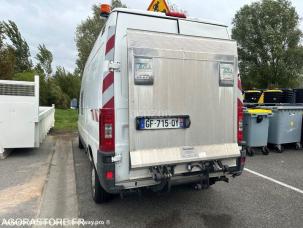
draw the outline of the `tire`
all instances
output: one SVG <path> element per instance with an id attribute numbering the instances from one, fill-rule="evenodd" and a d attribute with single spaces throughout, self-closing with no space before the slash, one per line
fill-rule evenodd
<path id="1" fill-rule="evenodd" d="M 80 138 L 80 135 L 78 138 L 78 145 L 79 149 L 84 149 L 84 146 Z"/>
<path id="2" fill-rule="evenodd" d="M 102 187 L 100 183 L 98 175 L 96 171 L 96 170 L 92 164 L 91 166 L 91 187 L 92 197 L 95 202 L 95 203 L 99 204 L 107 202 L 111 199 L 111 194 L 107 193 Z"/>
<path id="3" fill-rule="evenodd" d="M 262 146 L 262 151 L 263 155 L 268 155 L 269 154 L 269 150 L 267 146 L 263 147 Z"/>
<path id="4" fill-rule="evenodd" d="M 254 156 L 254 151 L 251 147 L 247 147 L 246 151 L 247 155 L 251 157 Z"/>

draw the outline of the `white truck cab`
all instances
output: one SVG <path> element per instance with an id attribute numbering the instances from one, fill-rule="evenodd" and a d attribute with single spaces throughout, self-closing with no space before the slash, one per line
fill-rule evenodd
<path id="1" fill-rule="evenodd" d="M 80 105 L 78 126 L 79 132 L 79 146 L 87 149 L 92 166 L 92 191 L 94 200 L 99 203 L 107 200 L 111 194 L 119 193 L 133 189 L 147 187 L 160 190 L 178 184 L 197 183 L 204 189 L 218 181 L 227 181 L 229 176 L 241 175 L 245 161 L 245 155 L 240 149 L 238 142 L 242 140 L 242 103 L 240 82 L 238 74 L 237 43 L 231 40 L 226 26 L 219 24 L 192 19 L 171 17 L 161 13 L 124 9 L 115 9 L 111 13 L 92 50 L 84 70 L 80 95 Z"/>

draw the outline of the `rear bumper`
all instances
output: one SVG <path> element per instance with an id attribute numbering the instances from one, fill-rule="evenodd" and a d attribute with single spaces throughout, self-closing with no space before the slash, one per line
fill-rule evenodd
<path id="1" fill-rule="evenodd" d="M 161 184 L 162 183 L 157 182 L 151 178 L 143 178 L 145 179 L 140 179 L 124 181 L 117 183 L 118 186 L 122 186 L 123 190 L 140 188 L 147 187 L 154 187 Z M 171 180 L 171 186 L 184 185 L 182 184 L 198 183 L 201 181 L 202 175 L 200 174 L 193 174 L 191 175 L 177 175 L 172 177 Z M 237 176 L 241 175 L 242 172 L 238 171 L 235 171 L 234 174 L 228 173 L 218 172 L 209 174 L 209 179 L 218 181 L 222 180 L 227 177 L 227 178 L 233 176 Z"/>
<path id="2" fill-rule="evenodd" d="M 111 171 L 115 174 L 115 163 L 111 161 L 111 160 L 115 153 L 105 153 L 98 151 L 97 160 L 97 170 L 99 177 L 101 185 L 108 193 L 116 194 L 121 192 L 124 190 L 159 185 L 160 183 L 152 178 L 152 174 L 149 178 L 143 178 L 124 181 L 120 182 L 116 182 L 114 174 L 112 179 L 106 179 L 106 172 Z M 209 172 L 208 177 L 216 181 L 225 180 L 223 177 L 233 177 L 241 175 L 244 168 L 245 156 L 245 151 L 241 149 L 241 156 L 236 158 L 236 166 L 225 167 L 225 169 L 213 171 Z M 175 175 L 170 178 L 171 182 L 171 185 L 177 185 L 182 184 L 199 182 L 203 174 L 198 172 L 187 173 Z"/>
<path id="3" fill-rule="evenodd" d="M 136 150 L 130 152 L 131 162 L 131 168 L 134 169 L 146 168 L 154 166 L 186 163 L 193 162 L 206 161 L 219 160 L 223 159 L 234 158 L 240 156 L 240 152 L 239 147 L 237 143 L 224 143 L 220 144 L 216 144 L 195 146 L 191 147 L 191 146 L 163 148 L 156 149 Z"/>
<path id="4" fill-rule="evenodd" d="M 106 153 L 99 151 L 97 153 L 97 165 L 96 167 L 99 178 L 100 183 L 104 190 L 109 193 L 114 194 L 121 192 L 122 189 L 123 191 L 123 187 L 117 186 L 116 187 L 115 174 L 115 163 L 111 161 L 111 160 L 114 155 L 114 153 Z M 110 171 L 113 172 L 113 175 L 112 179 L 107 179 L 106 177 L 106 173 Z"/>

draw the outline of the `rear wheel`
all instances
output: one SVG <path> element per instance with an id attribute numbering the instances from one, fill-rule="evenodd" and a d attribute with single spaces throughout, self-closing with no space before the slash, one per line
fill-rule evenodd
<path id="1" fill-rule="evenodd" d="M 96 203 L 98 204 L 106 202 L 111 198 L 111 194 L 107 193 L 102 187 L 100 183 L 98 175 L 96 171 L 96 170 L 92 164 L 91 166 L 91 187 L 92 197 L 95 202 Z"/>
<path id="2" fill-rule="evenodd" d="M 80 149 L 84 149 L 84 146 L 81 140 L 80 135 L 78 138 L 78 145 Z"/>

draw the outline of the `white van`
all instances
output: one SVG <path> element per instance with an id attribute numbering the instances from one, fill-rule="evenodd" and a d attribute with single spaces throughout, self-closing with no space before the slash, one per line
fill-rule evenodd
<path id="1" fill-rule="evenodd" d="M 98 38 L 85 66 L 80 95 L 80 105 L 78 126 L 79 130 L 79 146 L 87 150 L 92 166 L 92 192 L 94 200 L 98 203 L 106 201 L 110 195 L 144 187 L 148 187 L 157 190 L 170 189 L 171 185 L 194 183 L 200 188 L 205 188 L 218 181 L 228 181 L 228 176 L 236 176 L 241 174 L 245 161 L 245 154 L 240 149 L 238 142 L 242 140 L 242 103 L 240 82 L 238 78 L 237 45 L 230 37 L 226 26 L 219 24 L 192 19 L 174 17 L 159 13 L 125 9 L 115 9 L 110 14 L 107 21 Z"/>

